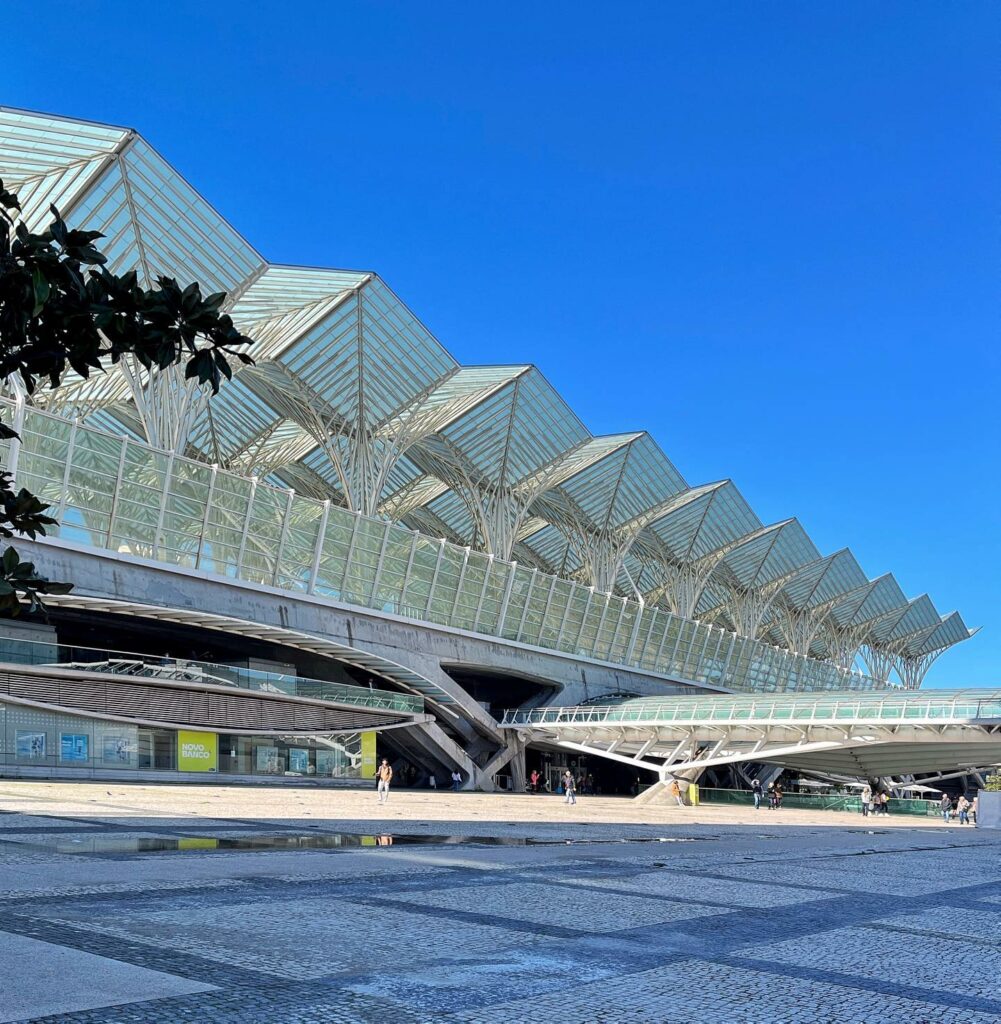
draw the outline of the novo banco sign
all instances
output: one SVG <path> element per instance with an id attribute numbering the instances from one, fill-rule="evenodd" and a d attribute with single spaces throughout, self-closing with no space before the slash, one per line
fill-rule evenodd
<path id="1" fill-rule="evenodd" d="M 190 731 L 179 731 L 177 739 L 178 749 L 178 770 L 188 772 L 215 772 L 218 767 L 218 735 L 213 733 Z"/>

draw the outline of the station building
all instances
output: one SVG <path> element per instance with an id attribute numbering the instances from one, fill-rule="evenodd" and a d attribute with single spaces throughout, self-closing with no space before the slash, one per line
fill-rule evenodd
<path id="1" fill-rule="evenodd" d="M 45 538 L 17 543 L 48 577 L 74 581 L 74 593 L 51 600 L 48 614 L 0 626 L 0 771 L 15 775 L 157 773 L 157 777 L 246 776 L 364 778 L 384 750 L 422 781 L 460 769 L 467 786 L 524 785 L 526 736 L 504 718 L 547 708 L 675 696 L 899 693 L 917 690 L 934 659 L 973 634 L 957 611 L 943 615 L 928 595 L 907 596 L 891 573 L 871 578 L 847 547 L 824 554 L 796 518 L 763 523 L 732 480 L 690 483 L 641 425 L 624 421 L 622 433 L 594 437 L 535 365 L 461 366 L 377 273 L 271 264 L 134 130 L 0 107 L 0 179 L 21 199 L 23 223 L 42 231 L 54 203 L 70 226 L 101 231 L 110 270 L 135 271 L 145 286 L 164 276 L 227 295 L 226 310 L 254 343 L 252 357 L 214 397 L 183 378 L 183 369 L 148 370 L 128 358 L 103 373 L 26 395 L 17 380 L 6 381 L 0 412 L 21 434 L 1 454 L 15 480 L 49 502 L 59 525 Z"/>

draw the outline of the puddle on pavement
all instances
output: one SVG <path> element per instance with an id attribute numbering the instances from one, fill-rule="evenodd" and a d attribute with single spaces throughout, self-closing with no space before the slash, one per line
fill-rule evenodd
<path id="1" fill-rule="evenodd" d="M 682 843 L 703 841 L 695 838 L 681 837 L 648 837 L 601 839 L 550 839 L 430 834 L 373 834 L 333 833 L 335 834 L 231 836 L 222 837 L 196 836 L 163 837 L 91 836 L 84 838 L 49 838 L 43 841 L 21 841 L 16 846 L 61 854 L 104 855 L 137 855 L 178 852 L 240 852 L 348 849 L 416 845 L 455 845 L 511 847 L 601 845 L 636 843 Z"/>

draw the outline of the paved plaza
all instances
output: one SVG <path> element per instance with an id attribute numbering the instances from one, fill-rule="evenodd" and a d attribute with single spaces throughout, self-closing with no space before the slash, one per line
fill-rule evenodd
<path id="1" fill-rule="evenodd" d="M 0 1021 L 93 1022 L 492 1022 L 711 1022 L 720 1024 L 1001 1023 L 1001 834 L 924 819 L 719 807 L 640 806 L 626 799 L 586 798 L 570 809 L 557 798 L 397 791 L 381 809 L 372 790 L 0 781 Z"/>

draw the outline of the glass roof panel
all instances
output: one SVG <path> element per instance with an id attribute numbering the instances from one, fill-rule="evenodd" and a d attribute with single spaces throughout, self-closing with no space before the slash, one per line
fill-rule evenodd
<path id="1" fill-rule="evenodd" d="M 868 579 L 849 550 L 845 549 L 829 556 L 818 563 L 806 567 L 784 586 L 783 595 L 787 602 L 797 609 L 816 607 L 867 583 Z"/>
<path id="2" fill-rule="evenodd" d="M 31 176 L 42 175 L 53 168 L 109 154 L 129 135 L 128 129 L 51 116 L 0 106 L 0 165 L 4 170 L 4 180 L 19 181 Z"/>
<path id="3" fill-rule="evenodd" d="M 270 320 L 275 317 L 340 295 L 360 285 L 372 275 L 360 272 L 269 265 L 265 271 L 240 296 L 233 308 L 233 318 L 248 323 Z"/>
<path id="4" fill-rule="evenodd" d="M 911 602 L 906 612 L 889 632 L 885 639 L 890 642 L 907 637 L 939 622 L 940 618 L 930 599 L 927 595 L 923 595 Z"/>
<path id="5" fill-rule="evenodd" d="M 530 367 L 441 431 L 443 439 L 460 453 L 476 472 L 505 486 L 513 486 L 565 451 L 587 438 L 586 430 L 562 399 L 534 367 Z"/>
<path id="6" fill-rule="evenodd" d="M 896 580 L 890 573 L 876 580 L 863 603 L 855 610 L 851 616 L 843 619 L 839 616 L 838 621 L 843 625 L 858 625 L 879 617 L 896 609 L 901 609 L 907 605 L 907 599 Z"/>
<path id="7" fill-rule="evenodd" d="M 204 294 L 220 291 L 231 292 L 261 268 L 263 259 L 167 162 L 141 139 L 136 139 L 125 151 L 121 158 L 124 163 L 141 245 L 145 254 L 152 282 L 159 275 L 175 278 L 182 286 L 197 280 Z"/>
<path id="8" fill-rule="evenodd" d="M 907 656 L 916 657 L 933 652 L 968 639 L 971 634 L 959 613 L 954 612 L 942 618 L 939 624 L 926 635 L 908 644 L 906 651 Z"/>

